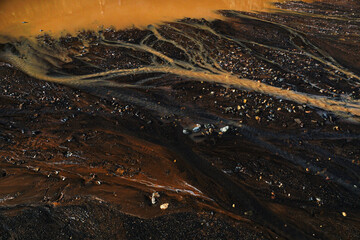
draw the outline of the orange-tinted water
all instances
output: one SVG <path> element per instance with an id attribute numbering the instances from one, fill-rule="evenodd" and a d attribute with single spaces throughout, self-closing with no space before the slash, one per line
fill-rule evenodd
<path id="1" fill-rule="evenodd" d="M 56 35 L 65 32 L 73 33 L 76 31 L 86 29 L 95 30 L 101 27 L 108 27 L 112 26 L 118 29 L 135 26 L 140 27 L 163 22 L 164 21 L 171 21 L 185 17 L 196 18 L 208 18 L 206 19 L 220 18 L 215 11 L 220 10 L 227 9 L 243 11 L 264 11 L 273 8 L 269 0 L 180 0 L 176 1 L 162 0 L 62 0 L 53 0 L 43 1 L 39 0 L 27 1 L 13 0 L 15 1 L 2 1 L 0 4 L 0 35 L 4 35 L 16 37 L 25 36 L 35 36 L 44 32 L 51 33 Z"/>

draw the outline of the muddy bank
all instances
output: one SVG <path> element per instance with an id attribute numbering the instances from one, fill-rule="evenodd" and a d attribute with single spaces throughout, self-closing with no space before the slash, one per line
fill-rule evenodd
<path id="1" fill-rule="evenodd" d="M 1 235 L 3 239 L 45 238 L 68 239 L 112 238 L 145 239 L 151 238 L 232 239 L 356 239 L 359 235 L 359 197 L 360 125 L 358 46 L 359 22 L 354 9 L 360 8 L 356 2 L 344 3 L 294 3 L 279 4 L 282 10 L 275 13 L 250 13 L 235 11 L 222 11 L 227 20 L 188 19 L 142 29 L 115 30 L 110 28 L 100 32 L 85 32 L 57 39 L 47 36 L 39 37 L 35 43 L 27 40 L 9 43 L 1 47 L 0 90 L 0 177 Z"/>

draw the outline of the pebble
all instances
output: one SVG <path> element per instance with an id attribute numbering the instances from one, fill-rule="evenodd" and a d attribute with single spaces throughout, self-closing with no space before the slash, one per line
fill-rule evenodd
<path id="1" fill-rule="evenodd" d="M 165 203 L 161 205 L 160 206 L 161 211 L 162 210 L 166 210 L 169 206 L 169 203 Z"/>
<path id="2" fill-rule="evenodd" d="M 196 127 L 194 127 L 192 131 L 195 133 L 196 133 L 200 132 L 201 128 L 201 125 L 199 124 L 197 124 Z"/>
<path id="3" fill-rule="evenodd" d="M 153 205 L 156 204 L 157 200 L 155 199 L 160 197 L 160 194 L 158 192 L 154 192 L 153 194 L 152 192 L 151 201 L 151 202 Z"/>
<path id="4" fill-rule="evenodd" d="M 227 132 L 229 130 L 229 126 L 225 126 L 225 127 L 220 128 L 220 131 L 223 133 Z"/>
<path id="5" fill-rule="evenodd" d="M 183 129 L 183 134 L 187 134 L 186 135 L 190 134 L 190 131 L 186 129 Z"/>
<path id="6" fill-rule="evenodd" d="M 249 211 L 244 212 L 244 215 L 248 216 L 252 216 L 253 214 L 253 212 L 251 210 Z"/>
<path id="7" fill-rule="evenodd" d="M 294 119 L 294 120 L 297 124 L 301 124 L 302 123 L 300 119 L 298 118 Z"/>

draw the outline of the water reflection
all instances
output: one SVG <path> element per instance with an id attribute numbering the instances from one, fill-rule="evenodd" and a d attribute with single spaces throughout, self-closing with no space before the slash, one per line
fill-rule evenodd
<path id="1" fill-rule="evenodd" d="M 172 1 L 164 0 L 140 0 L 136 1 L 130 0 L 63 0 L 59 1 L 55 0 L 43 1 L 39 0 L 25 1 L 16 0 L 14 1 L 2 1 L 0 4 L 0 35 L 8 35 L 17 37 L 22 36 L 38 35 L 43 32 L 48 32 L 54 34 L 59 34 L 65 30 L 71 33 L 78 30 L 87 29 L 96 29 L 102 26 L 113 26 L 118 29 L 128 27 L 135 26 L 139 27 L 164 21 L 170 21 L 184 17 L 197 18 L 218 18 L 221 17 L 213 11 L 221 9 L 227 9 L 243 11 L 262 11 L 267 10 L 273 7 L 269 0 L 201 0 L 197 1 L 187 0 Z"/>

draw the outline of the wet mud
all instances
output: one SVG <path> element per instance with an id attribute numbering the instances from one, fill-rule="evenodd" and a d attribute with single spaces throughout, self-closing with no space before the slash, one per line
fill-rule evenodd
<path id="1" fill-rule="evenodd" d="M 360 119 L 360 67 L 359 63 L 360 5 L 355 1 L 331 1 L 310 3 L 298 2 L 277 3 L 278 10 L 265 13 L 234 10 L 221 10 L 219 19 L 190 18 L 128 29 L 105 28 L 99 31 L 84 31 L 60 37 L 44 34 L 33 39 L 1 36 L 0 57 L 0 239 L 231 239 L 356 239 L 360 237 L 359 209 Z"/>

